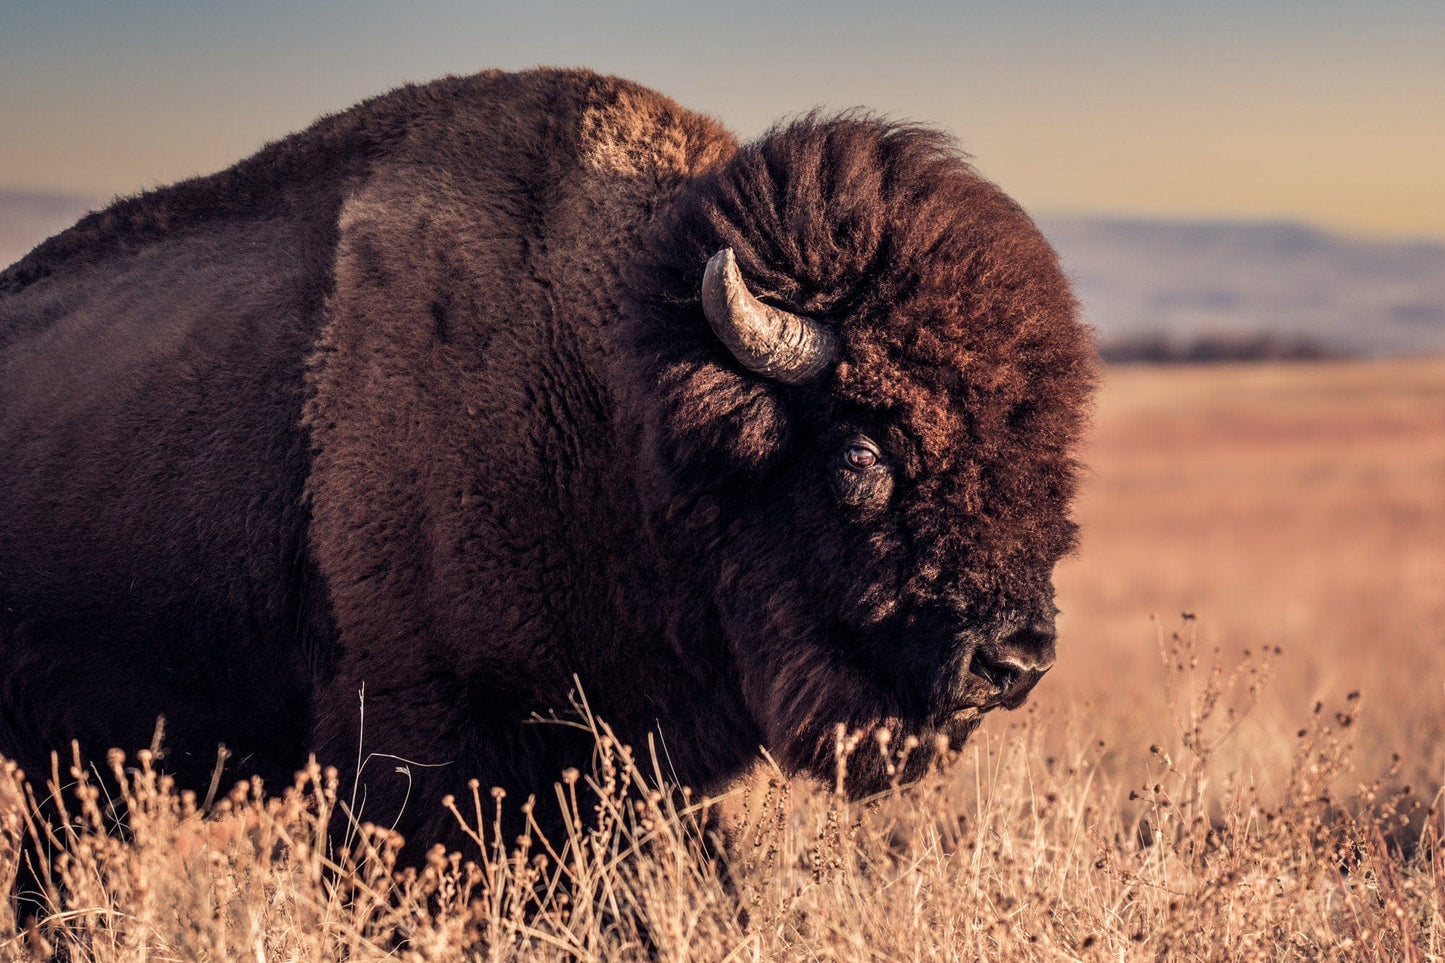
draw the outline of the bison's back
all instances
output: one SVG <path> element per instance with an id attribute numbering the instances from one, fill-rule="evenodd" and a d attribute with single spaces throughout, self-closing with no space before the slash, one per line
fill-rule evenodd
<path id="1" fill-rule="evenodd" d="M 45 243 L 0 276 L 0 749 L 34 769 L 49 749 L 77 736 L 93 750 L 148 743 L 157 713 L 168 716 L 169 767 L 193 778 L 209 771 L 221 741 L 265 775 L 284 776 L 312 748 L 356 751 L 345 719 L 360 682 L 368 683 L 369 730 L 384 733 L 386 700 L 451 699 L 407 688 L 437 663 L 502 679 L 510 651 L 534 670 L 537 649 L 568 630 L 553 614 L 564 610 L 590 626 L 608 587 L 575 571 L 589 547 L 577 539 L 616 540 L 616 505 L 590 493 L 608 466 L 609 393 L 601 383 L 617 309 L 618 268 L 648 220 L 684 179 L 734 149 L 725 131 L 646 89 L 579 70 L 457 77 L 392 92 L 276 143 L 227 171 L 119 202 Z"/>
<path id="2" fill-rule="evenodd" d="M 208 772 L 220 741 L 228 743 L 255 770 L 282 776 L 300 758 L 309 721 L 308 668 L 324 663 L 325 598 L 307 558 L 303 491 L 310 455 L 300 417 L 306 394 L 304 374 L 330 292 L 338 213 L 345 197 L 402 129 L 403 110 L 383 103 L 326 120 L 219 174 L 118 202 L 50 240 L 0 275 L 0 701 L 0 749 L 34 769 L 50 750 L 78 737 L 92 749 L 148 745 L 158 714 L 168 716 L 171 770 Z"/>
<path id="3" fill-rule="evenodd" d="M 280 217 L 266 220 L 209 223 L 52 275 L 0 299 L 7 335 L 0 393 L 0 662 L 8 737 L 3 747 L 34 767 L 36 753 L 68 738 L 131 747 L 147 744 L 158 712 L 170 717 L 174 769 L 208 769 L 220 740 L 246 753 L 298 755 L 307 712 L 298 631 L 316 622 L 308 610 L 301 492 L 309 456 L 299 421 L 304 396 L 303 363 L 318 327 L 326 239 L 306 224 Z"/>

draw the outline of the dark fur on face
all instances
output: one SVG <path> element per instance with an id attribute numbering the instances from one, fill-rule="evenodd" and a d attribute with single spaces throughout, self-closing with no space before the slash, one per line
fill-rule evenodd
<path id="1" fill-rule="evenodd" d="M 645 385 L 654 498 L 717 518 L 712 590 L 743 678 L 747 700 L 771 746 L 791 764 L 831 773 L 835 727 L 869 732 L 881 725 L 931 742 L 938 731 L 960 740 L 975 723 L 950 717 L 939 689 L 958 689 L 969 647 L 1013 625 L 1053 621 L 1051 568 L 1073 546 L 1074 528 L 1067 513 L 1078 470 L 1072 456 L 1095 377 L 1094 348 L 1052 249 L 1018 206 L 974 173 L 948 139 L 933 130 L 848 115 L 808 118 L 774 130 L 699 181 L 647 237 L 646 255 L 633 270 L 635 377 Z M 709 330 L 696 299 L 703 264 L 722 246 L 731 246 L 753 291 L 772 304 L 831 325 L 843 334 L 844 356 L 837 369 L 795 389 L 741 371 Z M 889 468 L 887 496 L 857 500 L 838 490 L 837 452 L 860 434 L 876 442 Z M 872 787 L 879 772 L 866 766 L 852 774 L 860 789 Z"/>

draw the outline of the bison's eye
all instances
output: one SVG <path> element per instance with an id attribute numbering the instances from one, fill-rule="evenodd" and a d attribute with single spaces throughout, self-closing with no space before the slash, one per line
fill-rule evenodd
<path id="1" fill-rule="evenodd" d="M 878 508 L 887 504 L 892 490 L 892 472 L 875 443 L 863 435 L 854 435 L 838 448 L 830 475 L 834 492 L 843 503 L 858 508 Z"/>
<path id="2" fill-rule="evenodd" d="M 843 456 L 845 464 L 851 469 L 858 471 L 865 471 L 877 465 L 879 458 L 878 452 L 869 445 L 862 442 L 853 442 L 844 449 Z"/>

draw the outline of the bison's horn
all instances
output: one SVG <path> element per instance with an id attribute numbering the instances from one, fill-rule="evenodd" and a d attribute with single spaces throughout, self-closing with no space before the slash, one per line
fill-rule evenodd
<path id="1" fill-rule="evenodd" d="M 753 296 L 744 282 L 731 248 L 723 248 L 707 262 L 702 285 L 702 303 L 707 318 L 716 335 L 743 366 L 764 377 L 790 384 L 799 384 L 815 376 L 839 356 L 839 342 L 835 332 L 813 320 L 766 305 Z"/>

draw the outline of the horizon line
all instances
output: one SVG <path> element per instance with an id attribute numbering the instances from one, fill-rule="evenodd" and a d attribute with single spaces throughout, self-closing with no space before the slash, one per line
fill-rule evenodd
<path id="1" fill-rule="evenodd" d="M 1175 213 L 1098 208 L 1024 207 L 1027 214 L 1038 222 L 1085 221 L 1146 225 L 1188 225 L 1226 227 L 1284 227 L 1301 229 L 1341 240 L 1398 245 L 1445 245 L 1445 234 L 1379 231 L 1345 228 L 1302 217 L 1285 214 L 1246 215 L 1242 214 L 1183 212 Z M 108 194 L 0 183 L 0 202 L 19 200 L 86 206 L 86 213 L 102 210 L 121 200 L 166 188 L 189 179 L 189 177 L 153 186 L 142 186 L 133 191 Z"/>

